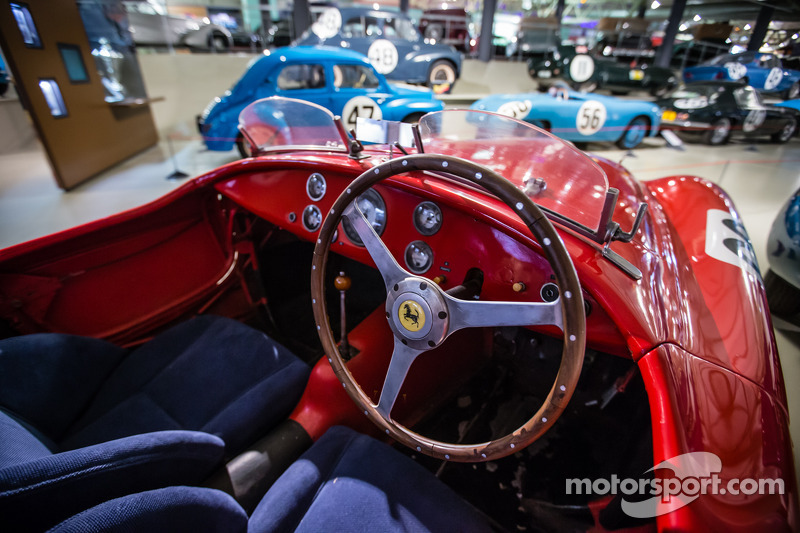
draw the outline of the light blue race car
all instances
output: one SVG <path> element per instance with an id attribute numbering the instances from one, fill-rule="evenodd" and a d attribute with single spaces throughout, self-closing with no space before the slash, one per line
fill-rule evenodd
<path id="1" fill-rule="evenodd" d="M 757 90 L 764 93 L 781 95 L 786 100 L 797 98 L 800 94 L 800 72 L 783 68 L 781 60 L 773 54 L 749 51 L 741 53 L 720 55 L 706 62 L 696 66 L 684 69 L 683 74 L 684 80 L 688 82 L 716 80 L 743 81 Z"/>
<path id="2" fill-rule="evenodd" d="M 493 95 L 478 100 L 470 108 L 495 112 L 534 124 L 566 140 L 577 142 L 615 142 L 620 148 L 631 149 L 639 145 L 646 136 L 654 136 L 658 133 L 661 117 L 660 107 L 648 102 L 627 100 L 601 95 L 576 92 L 563 86 L 552 87 L 547 93 L 532 93 Z"/>
<path id="3" fill-rule="evenodd" d="M 389 79 L 416 84 L 425 84 L 439 92 L 448 92 L 461 74 L 462 55 L 450 46 L 426 42 L 408 17 L 400 12 L 366 7 L 352 6 L 348 7 L 330 7 L 325 9 L 310 28 L 294 43 L 300 45 L 320 45 L 339 46 L 365 54 L 379 72 Z"/>
<path id="4" fill-rule="evenodd" d="M 781 107 L 785 107 L 793 109 L 800 112 L 800 99 L 795 99 L 793 100 L 789 100 L 774 104 L 776 106 Z"/>
<path id="5" fill-rule="evenodd" d="M 227 151 L 236 145 L 243 156 L 250 156 L 249 147 L 238 129 L 239 114 L 249 104 L 261 98 L 280 96 L 309 101 L 319 105 L 342 117 L 347 130 L 354 129 L 358 117 L 395 121 L 416 122 L 426 113 L 443 109 L 443 103 L 429 89 L 405 87 L 389 84 L 384 77 L 375 70 L 366 57 L 356 52 L 330 47 L 297 46 L 265 51 L 265 55 L 251 63 L 246 72 L 232 88 L 220 97 L 216 97 L 197 119 L 198 128 L 208 150 Z"/>

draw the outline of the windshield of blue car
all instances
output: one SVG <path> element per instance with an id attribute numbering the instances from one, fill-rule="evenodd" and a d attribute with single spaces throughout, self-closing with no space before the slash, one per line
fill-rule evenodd
<path id="1" fill-rule="evenodd" d="M 420 40 L 420 34 L 411 22 L 407 19 L 400 17 L 388 17 L 385 19 L 383 32 L 385 37 L 394 37 L 409 41 L 416 41 Z"/>
<path id="2" fill-rule="evenodd" d="M 756 52 L 743 52 L 745 53 L 731 54 L 725 54 L 716 57 L 703 64 L 708 65 L 723 65 L 730 62 L 745 64 L 754 62 L 756 56 Z"/>
<path id="3" fill-rule="evenodd" d="M 719 92 L 725 91 L 723 87 L 716 85 L 693 84 L 690 86 L 684 86 L 676 89 L 667 95 L 668 98 L 681 99 L 703 97 L 701 96 L 709 97 Z"/>
<path id="4" fill-rule="evenodd" d="M 367 65 L 349 64 L 338 64 L 333 66 L 334 78 L 334 87 L 339 88 L 348 88 L 365 89 L 378 88 L 380 85 L 380 81 L 372 68 Z"/>

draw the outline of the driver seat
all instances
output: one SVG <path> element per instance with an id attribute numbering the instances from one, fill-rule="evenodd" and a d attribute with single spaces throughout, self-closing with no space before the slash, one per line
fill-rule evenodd
<path id="1" fill-rule="evenodd" d="M 259 533 L 341 531 L 420 532 L 429 531 L 487 532 L 493 530 L 488 519 L 417 463 L 383 443 L 339 425 L 330 429 L 277 480 L 248 519 L 247 514 L 228 494 L 209 488 L 179 486 L 143 492 L 108 501 L 69 518 L 52 529 L 49 533 L 150 531 L 189 532 L 202 531 Z"/>

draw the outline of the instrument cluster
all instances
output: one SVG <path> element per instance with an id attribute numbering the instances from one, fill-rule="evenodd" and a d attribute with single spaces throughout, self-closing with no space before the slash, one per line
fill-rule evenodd
<path id="1" fill-rule="evenodd" d="M 370 189 L 357 198 L 357 205 L 379 236 L 385 231 L 388 216 L 386 204 L 380 193 L 374 189 Z M 443 216 L 441 208 L 433 201 L 423 201 L 415 207 L 413 214 L 413 226 L 421 236 L 428 237 L 436 234 L 442 228 Z M 434 254 L 432 247 L 425 240 L 418 239 L 407 244 L 404 255 L 405 266 L 414 274 L 424 274 L 433 266 Z M 322 173 L 314 172 L 307 179 L 305 188 L 308 198 L 317 203 L 323 199 L 328 189 L 328 184 Z M 314 202 L 304 208 L 301 219 L 303 227 L 306 231 L 315 232 L 320 229 L 323 219 L 322 211 Z M 346 238 L 356 246 L 363 247 L 363 241 L 347 219 L 343 219 L 342 225 Z"/>

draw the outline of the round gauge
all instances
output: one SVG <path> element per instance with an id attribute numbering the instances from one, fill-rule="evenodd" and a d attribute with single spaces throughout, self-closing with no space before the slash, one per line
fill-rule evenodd
<path id="1" fill-rule="evenodd" d="M 432 235 L 438 232 L 442 224 L 442 213 L 439 207 L 434 202 L 426 201 L 419 204 L 415 209 L 413 219 L 414 225 L 418 232 L 423 235 L 428 236 Z"/>
<path id="2" fill-rule="evenodd" d="M 379 193 L 373 189 L 369 189 L 357 198 L 357 205 L 378 235 L 382 235 L 385 228 L 387 216 L 385 203 Z M 346 235 L 351 242 L 359 246 L 363 246 L 363 242 L 353 226 L 347 218 L 342 218 L 342 225 Z"/>
<path id="3" fill-rule="evenodd" d="M 405 262 L 410 271 L 416 274 L 421 274 L 429 270 L 433 263 L 433 251 L 427 243 L 418 240 L 412 242 L 406 247 L 405 254 Z"/>
<path id="4" fill-rule="evenodd" d="M 322 215 L 320 210 L 317 206 L 312 204 L 305 207 L 302 214 L 302 223 L 304 228 L 308 231 L 313 232 L 320 228 L 322 220 Z"/>
<path id="5" fill-rule="evenodd" d="M 322 174 L 318 173 L 312 173 L 309 177 L 306 184 L 306 190 L 309 198 L 315 201 L 322 199 L 325 194 L 327 187 L 326 181 Z"/>

